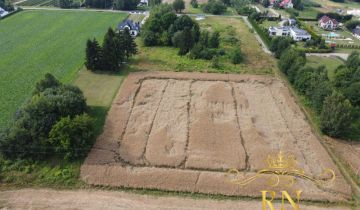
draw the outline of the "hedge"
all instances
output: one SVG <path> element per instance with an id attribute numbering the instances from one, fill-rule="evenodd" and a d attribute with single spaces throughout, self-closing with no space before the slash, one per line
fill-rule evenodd
<path id="1" fill-rule="evenodd" d="M 333 52 L 333 49 L 330 48 L 326 49 L 321 49 L 305 48 L 297 48 L 296 50 L 300 52 L 307 53 L 329 53 Z"/>
<path id="2" fill-rule="evenodd" d="M 268 48 L 270 47 L 271 39 L 267 32 L 267 29 L 260 27 L 256 21 L 250 18 L 248 18 L 249 21 L 255 30 L 264 42 L 265 44 Z"/>
<path id="3" fill-rule="evenodd" d="M 356 45 L 346 44 L 337 44 L 336 47 L 339 48 L 355 49 L 360 49 L 360 45 Z"/>

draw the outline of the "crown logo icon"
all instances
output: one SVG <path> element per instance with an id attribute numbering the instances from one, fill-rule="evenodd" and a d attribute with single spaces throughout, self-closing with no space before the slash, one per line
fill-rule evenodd
<path id="1" fill-rule="evenodd" d="M 235 168 L 229 170 L 228 175 L 233 177 L 230 181 L 231 183 L 243 186 L 248 184 L 260 177 L 263 176 L 268 179 L 268 184 L 272 187 L 277 187 L 281 182 L 280 178 L 286 181 L 286 187 L 290 187 L 293 185 L 297 178 L 302 179 L 308 180 L 320 186 L 325 186 L 334 182 L 336 176 L 334 171 L 328 168 L 324 169 L 323 172 L 316 176 L 310 174 L 306 174 L 304 170 L 297 167 L 297 161 L 294 155 L 286 155 L 281 149 L 277 154 L 271 155 L 269 154 L 266 160 L 267 168 L 262 169 L 256 172 L 256 174 L 249 177 L 243 177 L 243 174 Z"/>
<path id="2" fill-rule="evenodd" d="M 270 169 L 279 170 L 292 169 L 296 167 L 297 163 L 297 162 L 294 156 L 292 155 L 286 155 L 280 150 L 278 154 L 274 155 L 268 155 L 268 157 L 266 161 Z"/>

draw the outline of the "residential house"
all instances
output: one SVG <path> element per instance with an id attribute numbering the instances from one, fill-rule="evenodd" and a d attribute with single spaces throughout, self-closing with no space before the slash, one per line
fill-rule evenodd
<path id="1" fill-rule="evenodd" d="M 311 40 L 311 36 L 306 30 L 300 29 L 296 27 L 291 27 L 290 30 L 290 37 L 295 41 L 306 41 Z"/>
<path id="2" fill-rule="evenodd" d="M 0 7 L 0 18 L 4 17 L 10 13 L 4 10 L 4 9 Z"/>
<path id="3" fill-rule="evenodd" d="M 293 8 L 294 4 L 293 6 L 292 0 L 270 0 L 270 5 L 273 6 L 277 5 L 281 8 Z"/>
<path id="4" fill-rule="evenodd" d="M 331 18 L 325 15 L 319 20 L 318 24 L 319 26 L 319 27 L 323 28 L 325 30 L 337 30 L 335 29 L 339 28 L 340 24 L 337 20 Z"/>
<path id="5" fill-rule="evenodd" d="M 352 32 L 354 37 L 357 37 L 355 38 L 360 39 L 360 26 L 357 26 Z"/>
<path id="6" fill-rule="evenodd" d="M 289 36 L 290 34 L 290 27 L 288 26 L 284 26 L 280 27 L 270 27 L 268 30 L 270 36 Z"/>
<path id="7" fill-rule="evenodd" d="M 149 4 L 149 0 L 140 0 L 139 6 L 145 5 L 148 6 Z"/>
<path id="8" fill-rule="evenodd" d="M 126 29 L 126 28 L 128 29 L 130 34 L 132 37 L 136 37 L 140 32 L 140 23 L 138 22 L 133 22 L 132 20 L 128 19 L 125 20 L 119 24 L 118 25 L 117 29 L 120 31 L 122 31 Z"/>

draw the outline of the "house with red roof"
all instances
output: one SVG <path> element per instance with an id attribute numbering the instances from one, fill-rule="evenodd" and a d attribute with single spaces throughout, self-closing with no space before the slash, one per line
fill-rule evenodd
<path id="1" fill-rule="evenodd" d="M 335 29 L 339 28 L 340 24 L 338 21 L 325 15 L 320 18 L 318 23 L 319 27 L 323 28 L 325 30 L 337 30 Z"/>
<path id="2" fill-rule="evenodd" d="M 293 5 L 292 0 L 270 0 L 270 5 L 273 6 L 277 6 L 281 8 L 293 8 Z"/>

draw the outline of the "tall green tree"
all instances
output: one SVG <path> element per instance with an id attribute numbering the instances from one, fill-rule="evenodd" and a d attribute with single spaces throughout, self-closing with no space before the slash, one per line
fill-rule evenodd
<path id="1" fill-rule="evenodd" d="M 100 70 L 101 68 L 101 63 L 100 63 L 102 59 L 101 54 L 101 48 L 99 45 L 99 44 L 96 39 L 92 39 L 94 40 L 87 40 L 86 49 L 86 57 L 85 66 L 90 70 Z"/>
<path id="2" fill-rule="evenodd" d="M 129 30 L 127 29 L 126 29 L 122 32 L 123 40 L 124 46 L 123 44 L 124 49 L 124 53 L 127 59 L 132 56 L 137 54 L 137 46 L 135 42 L 135 40 L 130 34 Z"/>
<path id="3" fill-rule="evenodd" d="M 185 7 L 185 2 L 182 0 L 175 0 L 173 3 L 173 8 L 176 12 L 180 12 L 181 13 L 183 9 L 184 11 Z"/>
<path id="4" fill-rule="evenodd" d="M 334 137 L 338 137 L 345 133 L 349 128 L 351 124 L 352 118 L 352 112 L 353 108 L 349 100 L 348 100 L 341 94 L 337 92 L 333 92 L 333 94 L 325 99 L 320 119 L 321 121 L 320 127 L 323 132 L 328 135 Z"/>
<path id="5" fill-rule="evenodd" d="M 102 65 L 103 63 L 102 69 L 109 71 L 113 71 L 117 70 L 119 66 L 117 52 L 114 39 L 115 35 L 115 33 L 112 28 L 109 28 L 104 38 L 103 45 L 102 50 L 103 48 Z"/>

